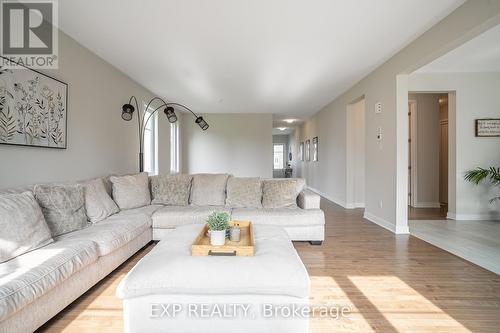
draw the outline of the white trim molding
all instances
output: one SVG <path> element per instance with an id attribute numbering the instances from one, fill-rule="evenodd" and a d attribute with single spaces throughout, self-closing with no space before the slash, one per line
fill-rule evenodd
<path id="1" fill-rule="evenodd" d="M 346 203 L 346 204 L 345 208 L 348 209 L 365 208 L 365 203 L 363 202 L 359 202 L 361 203 Z"/>
<path id="2" fill-rule="evenodd" d="M 306 188 L 318 194 L 326 199 L 347 209 L 348 208 L 346 202 L 342 200 L 335 198 L 332 197 L 327 194 L 320 191 L 312 187 L 308 186 Z"/>
<path id="3" fill-rule="evenodd" d="M 384 228 L 396 234 L 410 234 L 409 229 L 407 225 L 405 226 L 399 226 L 392 223 L 386 220 L 375 215 L 365 211 L 363 218 Z"/>
<path id="4" fill-rule="evenodd" d="M 417 202 L 411 207 L 418 208 L 440 208 L 441 206 L 442 205 L 438 202 Z"/>

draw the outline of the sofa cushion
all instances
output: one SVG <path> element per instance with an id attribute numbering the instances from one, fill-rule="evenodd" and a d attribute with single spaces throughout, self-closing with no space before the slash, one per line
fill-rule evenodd
<path id="1" fill-rule="evenodd" d="M 56 239 L 56 241 L 63 240 L 87 240 L 95 242 L 97 244 L 99 256 L 103 256 L 115 251 L 140 235 L 151 226 L 151 219 L 150 215 L 139 212 L 123 211 L 111 216 L 105 220 L 91 226 L 85 229 L 64 235 Z"/>
<path id="2" fill-rule="evenodd" d="M 189 199 L 192 177 L 193 176 L 180 174 L 181 175 L 160 175 L 151 177 L 151 182 L 152 204 L 158 204 L 178 206 L 184 206 L 189 204 Z"/>
<path id="3" fill-rule="evenodd" d="M 119 208 L 109 195 L 101 178 L 98 178 L 93 180 L 89 181 L 84 184 L 85 192 L 85 203 L 86 213 L 88 218 L 90 222 L 95 223 L 99 222 L 112 215 L 119 212 Z"/>
<path id="4" fill-rule="evenodd" d="M 34 190 L 35 196 L 42 209 L 43 214 L 53 236 L 57 236 L 80 229 L 85 228 L 88 224 L 85 208 L 84 187 L 79 184 L 71 184 L 66 185 L 35 185 Z"/>
<path id="5" fill-rule="evenodd" d="M 227 184 L 227 192 L 226 205 L 230 207 L 237 207 L 260 208 L 262 207 L 262 186 L 260 178 L 249 178 L 233 177 L 229 177 Z"/>
<path id="6" fill-rule="evenodd" d="M 276 181 L 269 181 L 267 180 L 263 182 L 263 191 L 262 206 L 265 208 L 283 208 L 290 207 L 292 208 L 297 206 L 296 200 L 298 193 L 296 193 L 297 181 L 293 179 L 286 179 L 288 180 Z"/>
<path id="7" fill-rule="evenodd" d="M 294 181 L 296 182 L 296 186 L 295 190 L 297 197 L 300 192 L 302 192 L 307 187 L 306 184 L 306 180 L 303 178 L 272 178 L 268 179 L 262 179 L 262 182 L 271 182 Z"/>
<path id="8" fill-rule="evenodd" d="M 25 192 L 18 194 L 0 195 L 0 228 L 1 232 L 0 247 L 0 263 L 11 259 L 25 253 L 46 245 L 53 242 L 50 230 L 45 220 L 41 210 L 32 192 Z"/>
<path id="9" fill-rule="evenodd" d="M 197 174 L 193 176 L 191 190 L 190 203 L 199 206 L 221 206 L 225 205 L 226 193 L 226 187 L 228 176 L 227 174 Z"/>
<path id="10" fill-rule="evenodd" d="M 116 202 L 120 209 L 130 209 L 145 206 L 150 204 L 151 200 L 149 188 L 149 179 L 147 173 L 143 172 L 135 175 L 119 176 L 111 176 L 110 180 L 112 183 L 114 201 Z"/>
<path id="11" fill-rule="evenodd" d="M 13 313 L 30 303 L 61 283 L 73 274 L 78 271 L 97 260 L 97 247 L 94 242 L 87 240 L 69 240 L 65 241 L 58 241 L 15 258 L 7 262 L 0 264 L 0 322 L 8 317 Z"/>
<path id="12" fill-rule="evenodd" d="M 317 209 L 310 209 L 306 210 L 298 208 L 292 209 L 288 208 L 274 209 L 265 209 L 235 208 L 232 212 L 232 220 L 248 220 L 255 224 L 277 225 L 285 227 L 286 226 L 300 226 L 323 225 L 325 223 L 323 210 Z"/>
<path id="13" fill-rule="evenodd" d="M 164 205 L 148 205 L 142 207 L 131 209 L 126 210 L 122 210 L 120 213 L 121 215 L 138 214 L 144 214 L 148 216 L 149 218 L 149 222 L 151 222 L 151 218 L 155 211 L 156 211 L 164 207 Z M 149 224 L 151 227 L 151 223 Z"/>
<path id="14" fill-rule="evenodd" d="M 152 216 L 153 224 L 153 228 L 174 228 L 178 226 L 192 224 L 204 224 L 210 214 L 215 211 L 231 214 L 231 209 L 224 206 L 207 206 L 203 207 L 190 205 L 191 206 L 166 206 L 156 211 Z"/>

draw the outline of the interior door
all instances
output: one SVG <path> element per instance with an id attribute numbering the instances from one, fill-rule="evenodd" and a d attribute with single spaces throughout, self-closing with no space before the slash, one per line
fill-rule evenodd
<path id="1" fill-rule="evenodd" d="M 412 152 L 411 146 L 412 128 L 412 116 L 411 118 L 412 106 L 410 102 L 408 105 L 408 135 L 409 133 L 408 140 L 408 203 L 411 207 L 412 201 L 412 183 L 411 170 L 412 162 L 411 158 Z"/>

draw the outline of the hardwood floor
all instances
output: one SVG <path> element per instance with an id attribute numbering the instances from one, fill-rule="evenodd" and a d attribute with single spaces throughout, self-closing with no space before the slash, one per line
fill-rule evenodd
<path id="1" fill-rule="evenodd" d="M 411 236 L 397 236 L 374 224 L 362 219 L 362 210 L 346 210 L 326 200 L 321 201 L 327 218 L 326 239 L 322 246 L 312 246 L 307 243 L 294 243 L 311 277 L 311 304 L 316 305 L 324 304 L 351 307 L 349 317 L 339 319 L 314 316 L 311 320 L 311 332 L 420 332 L 500 332 L 500 276 L 486 270 Z M 121 302 L 114 295 L 117 284 L 139 259 L 151 249 L 152 244 L 141 251 L 40 329 L 41 332 L 122 332 Z"/>

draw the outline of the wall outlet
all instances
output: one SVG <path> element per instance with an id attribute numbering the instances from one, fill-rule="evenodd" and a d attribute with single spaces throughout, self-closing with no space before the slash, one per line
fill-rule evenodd
<path id="1" fill-rule="evenodd" d="M 375 105 L 375 113 L 378 114 L 382 113 L 382 107 L 381 102 L 377 102 Z"/>

